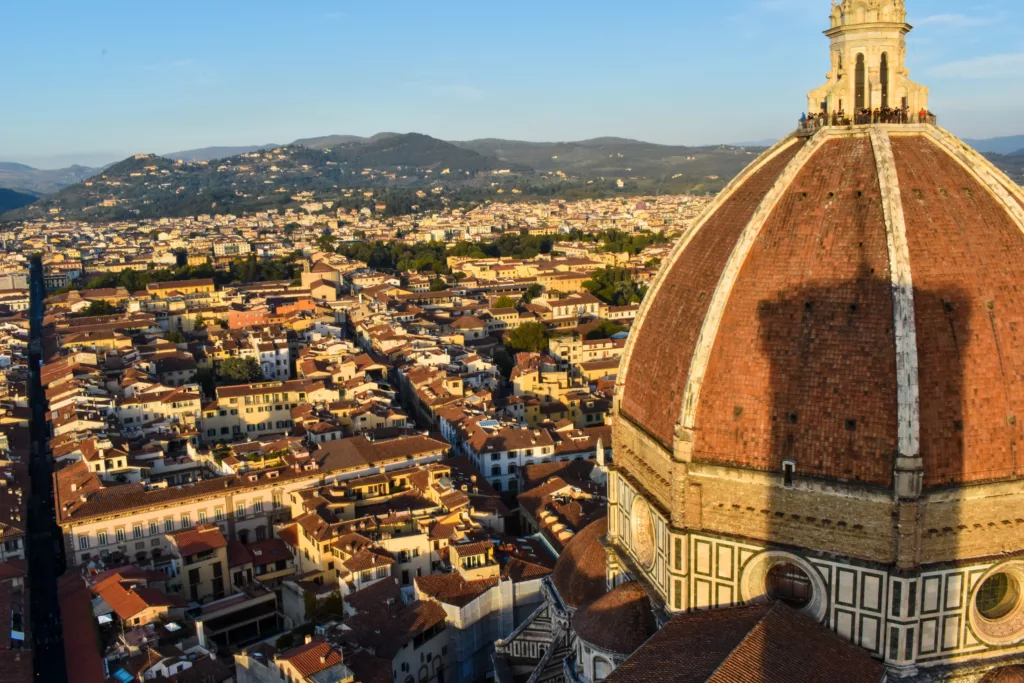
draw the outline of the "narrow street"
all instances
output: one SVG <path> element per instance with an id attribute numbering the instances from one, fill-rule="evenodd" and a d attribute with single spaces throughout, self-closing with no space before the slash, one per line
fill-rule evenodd
<path id="1" fill-rule="evenodd" d="M 32 484 L 32 495 L 30 504 L 28 544 L 29 560 L 29 585 L 31 604 L 30 621 L 34 647 L 36 678 L 41 681 L 59 683 L 67 680 L 57 586 L 57 577 L 62 573 L 64 566 L 62 537 L 53 517 L 52 464 L 48 456 L 45 395 L 40 384 L 40 371 L 42 360 L 42 333 L 44 289 L 42 265 L 38 258 L 31 262 L 30 353 L 31 377 L 29 391 L 31 414 L 31 454 L 30 469 Z"/>

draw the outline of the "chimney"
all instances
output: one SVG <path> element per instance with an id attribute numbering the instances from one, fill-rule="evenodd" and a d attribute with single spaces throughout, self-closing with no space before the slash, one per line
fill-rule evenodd
<path id="1" fill-rule="evenodd" d="M 323 666 L 324 665 L 327 663 L 327 659 L 326 655 L 321 655 L 320 658 L 320 662 Z"/>
<path id="2" fill-rule="evenodd" d="M 308 634 L 305 637 L 304 641 L 306 645 L 308 645 L 312 643 L 312 639 L 313 639 L 312 635 Z"/>

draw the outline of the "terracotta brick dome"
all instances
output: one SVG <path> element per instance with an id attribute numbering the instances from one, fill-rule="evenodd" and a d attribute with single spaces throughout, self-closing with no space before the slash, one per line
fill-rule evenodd
<path id="1" fill-rule="evenodd" d="M 647 593 L 638 582 L 628 582 L 619 585 L 611 591 L 578 610 L 572 618 L 572 627 L 577 637 L 588 645 L 608 652 L 625 655 L 633 653 L 657 631 L 657 625 Z"/>
<path id="2" fill-rule="evenodd" d="M 767 152 L 734 181 L 681 240 L 652 287 L 631 334 L 618 384 L 618 417 L 680 460 L 778 472 L 790 461 L 801 475 L 892 487 L 899 468 L 915 469 L 924 488 L 963 483 L 1015 479 L 1024 475 L 1024 459 L 1015 454 L 1024 433 L 1024 191 L 968 146 L 934 125 L 873 126 L 825 128 L 807 137 L 791 136 Z M 623 468 L 639 468 L 624 451 Z"/>

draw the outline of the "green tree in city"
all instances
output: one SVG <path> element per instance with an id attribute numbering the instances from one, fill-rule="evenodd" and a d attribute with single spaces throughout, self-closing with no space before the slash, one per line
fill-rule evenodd
<path id="1" fill-rule="evenodd" d="M 216 380 L 211 370 L 207 368 L 200 368 L 196 373 L 194 380 L 199 385 L 204 395 L 209 398 L 215 398 Z"/>
<path id="2" fill-rule="evenodd" d="M 594 272 L 591 279 L 583 283 L 583 287 L 595 296 L 610 305 L 622 306 L 641 302 L 646 294 L 647 288 L 633 280 L 630 270 L 623 268 L 610 266 Z"/>
<path id="3" fill-rule="evenodd" d="M 117 313 L 117 308 L 109 302 L 105 300 L 93 300 L 85 310 L 85 315 L 90 316 L 96 316 L 111 315 Z"/>
<path id="4" fill-rule="evenodd" d="M 497 299 L 494 305 L 495 308 L 513 308 L 516 306 L 516 302 L 510 297 L 505 294 Z"/>
<path id="5" fill-rule="evenodd" d="M 220 372 L 220 376 L 224 384 L 243 384 L 257 382 L 264 380 L 264 376 L 257 360 L 253 358 L 228 358 L 221 363 Z"/>
<path id="6" fill-rule="evenodd" d="M 305 615 L 308 620 L 314 624 L 335 619 L 340 619 L 344 617 L 344 602 L 340 593 L 334 592 L 329 595 L 323 600 L 318 600 L 315 594 L 306 591 L 304 598 Z"/>
<path id="7" fill-rule="evenodd" d="M 445 280 L 439 278 L 435 278 L 430 281 L 430 292 L 442 291 L 446 290 L 448 286 Z"/>
<path id="8" fill-rule="evenodd" d="M 505 335 L 504 342 L 506 349 L 512 354 L 525 351 L 532 352 L 544 352 L 548 350 L 548 342 L 549 338 L 546 326 L 539 322 L 527 322 L 512 330 Z"/>
<path id="9" fill-rule="evenodd" d="M 543 291 L 543 287 L 539 284 L 535 283 L 530 285 L 522 297 L 522 301 L 529 304 L 534 299 L 540 296 Z"/>
<path id="10" fill-rule="evenodd" d="M 585 339 L 589 340 L 608 339 L 617 334 L 626 331 L 625 327 L 611 321 L 605 320 L 601 320 L 595 328 L 586 333 Z"/>
<path id="11" fill-rule="evenodd" d="M 324 233 L 316 239 L 316 243 L 320 251 L 331 252 L 335 251 L 335 245 L 337 240 L 332 234 Z"/>
<path id="12" fill-rule="evenodd" d="M 171 332 L 165 335 L 165 339 L 169 342 L 176 344 L 184 343 L 185 340 L 183 336 L 180 332 L 174 331 L 176 332 Z"/>

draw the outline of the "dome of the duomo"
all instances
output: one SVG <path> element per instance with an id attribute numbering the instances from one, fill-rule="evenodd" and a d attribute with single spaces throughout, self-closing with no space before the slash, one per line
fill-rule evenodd
<path id="1" fill-rule="evenodd" d="M 925 671 L 985 670 L 984 661 L 1024 657 L 1024 434 L 1024 191 L 988 160 L 938 125 L 926 87 L 908 79 L 905 36 L 910 30 L 903 0 L 844 0 L 832 3 L 828 82 L 811 92 L 797 129 L 743 170 L 684 233 L 658 273 L 632 326 L 617 377 L 606 541 L 609 585 L 635 580 L 646 589 L 658 615 L 782 601 L 884 661 L 896 680 L 942 680 Z"/>
<path id="2" fill-rule="evenodd" d="M 1024 426 L 1024 207 L 1022 190 L 981 156 L 934 125 L 879 125 L 818 130 L 810 137 L 790 137 L 765 154 L 732 183 L 677 248 L 652 287 L 633 330 L 619 378 L 619 415 L 671 453 L 686 448 L 685 460 L 780 472 L 787 461 L 801 474 L 892 487 L 898 456 L 920 458 L 924 487 L 1017 478 L 1024 474 L 1024 461 L 1016 454 Z"/>

